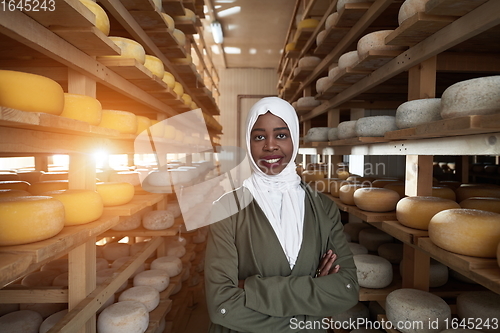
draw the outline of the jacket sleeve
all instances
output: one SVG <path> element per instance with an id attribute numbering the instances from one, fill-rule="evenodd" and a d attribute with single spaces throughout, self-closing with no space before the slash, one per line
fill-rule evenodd
<path id="1" fill-rule="evenodd" d="M 246 307 L 273 316 L 291 316 L 299 314 L 311 316 L 331 316 L 349 309 L 358 303 L 359 288 L 356 270 L 352 254 L 348 246 L 343 230 L 343 226 L 340 220 L 340 214 L 335 203 L 327 197 L 323 197 L 322 204 L 331 223 L 327 245 L 327 249 L 331 249 L 337 254 L 338 258 L 334 264 L 340 264 L 340 272 L 318 278 L 310 276 L 282 276 L 264 277 L 257 275 L 251 276 L 245 280 Z M 281 305 L 277 307 L 277 300 L 282 300 Z"/>
<path id="2" fill-rule="evenodd" d="M 234 222 L 231 217 L 211 225 L 207 242 L 205 269 L 206 299 L 210 318 L 213 323 L 240 332 L 271 332 L 275 333 L 288 332 L 296 332 L 291 324 L 294 320 L 304 321 L 306 316 L 274 316 L 257 311 L 246 306 L 246 294 L 244 290 L 238 287 L 238 263 L 237 250 L 234 240 Z"/>

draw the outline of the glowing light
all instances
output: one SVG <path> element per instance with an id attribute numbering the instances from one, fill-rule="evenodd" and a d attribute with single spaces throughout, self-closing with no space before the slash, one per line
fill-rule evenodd
<path id="1" fill-rule="evenodd" d="M 257 49 L 253 48 L 250 48 L 249 50 L 249 54 L 255 55 L 256 53 L 257 55 Z"/>
<path id="2" fill-rule="evenodd" d="M 241 54 L 241 49 L 237 47 L 224 47 L 224 49 L 225 53 L 230 54 Z"/>
<path id="3" fill-rule="evenodd" d="M 216 55 L 220 54 L 219 49 L 220 48 L 216 45 L 212 45 L 211 47 L 213 54 L 218 54 Z"/>
<path id="4" fill-rule="evenodd" d="M 221 11 L 217 13 L 217 16 L 220 18 L 225 17 L 239 13 L 241 11 L 241 7 L 239 6 L 235 6 Z"/>

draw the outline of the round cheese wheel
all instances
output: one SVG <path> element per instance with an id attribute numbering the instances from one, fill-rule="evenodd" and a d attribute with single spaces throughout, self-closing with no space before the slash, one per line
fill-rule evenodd
<path id="1" fill-rule="evenodd" d="M 306 170 L 302 172 L 302 177 L 304 181 L 304 182 L 308 183 L 309 182 L 314 182 L 314 181 L 323 179 L 326 176 L 324 171 L 320 170 Z"/>
<path id="2" fill-rule="evenodd" d="M 145 285 L 150 286 L 154 288 L 159 292 L 163 291 L 169 286 L 170 278 L 168 272 L 164 270 L 160 269 L 151 269 L 140 273 L 136 275 L 133 279 L 133 286 L 140 286 Z"/>
<path id="3" fill-rule="evenodd" d="M 38 182 L 30 184 L 28 190 L 31 194 L 36 196 L 41 194 L 41 193 L 53 191 L 62 190 L 68 189 L 68 181 L 66 180 L 55 180 L 51 181 L 46 181 Z"/>
<path id="4" fill-rule="evenodd" d="M 135 134 L 137 131 L 137 123 L 136 116 L 132 112 L 115 110 L 106 110 L 106 109 L 102 111 L 101 123 L 100 121 L 99 126 L 101 127 L 108 128 L 116 130 L 124 134 Z"/>
<path id="5" fill-rule="evenodd" d="M 441 115 L 443 119 L 447 119 L 456 117 L 474 115 L 484 115 L 498 113 L 500 110 L 499 106 L 500 96 L 500 91 L 498 88 L 500 84 L 500 75 L 495 76 L 484 77 L 462 81 L 454 84 L 447 88 L 443 93 L 441 97 Z"/>
<path id="6" fill-rule="evenodd" d="M 406 197 L 401 199 L 396 206 L 396 216 L 398 221 L 403 225 L 412 228 L 424 230 L 427 230 L 431 219 L 434 215 L 441 211 L 449 209 L 460 208 L 460 206 L 455 202 L 451 200 L 429 196 L 414 196 L 412 197 Z"/>
<path id="7" fill-rule="evenodd" d="M 151 126 L 150 128 L 151 134 L 154 138 L 162 138 L 164 135 L 165 128 L 165 124 L 161 121 L 155 120 L 151 120 L 152 125 Z"/>
<path id="8" fill-rule="evenodd" d="M 368 250 L 373 252 L 377 252 L 380 245 L 387 243 L 392 243 L 395 239 L 390 235 L 381 230 L 374 228 L 368 228 L 360 230 L 359 235 L 359 244 L 365 246 Z"/>
<path id="9" fill-rule="evenodd" d="M 357 274 L 358 282 L 360 287 L 378 289 L 387 287 L 391 284 L 393 277 L 392 264 L 387 260 L 378 256 L 366 254 L 353 255 L 353 257 L 357 270 Z"/>
<path id="10" fill-rule="evenodd" d="M 106 260 L 110 261 L 113 261 L 120 258 L 130 256 L 130 245 L 125 243 L 108 243 L 104 245 L 103 250 L 103 256 Z"/>
<path id="11" fill-rule="evenodd" d="M 356 130 L 356 126 L 357 120 L 353 120 L 349 121 L 346 121 L 339 123 L 338 128 L 338 135 L 339 139 L 344 139 L 353 138 L 357 136 Z"/>
<path id="12" fill-rule="evenodd" d="M 12 197 L 27 196 L 31 195 L 30 193 L 24 190 L 10 189 L 0 189 L 0 198 L 8 197 Z"/>
<path id="13" fill-rule="evenodd" d="M 7 70 L 0 70 L 0 105 L 9 108 L 30 112 L 40 112 L 58 115 L 62 113 L 64 106 L 64 92 L 61 86 L 54 80 L 39 75 Z"/>
<path id="14" fill-rule="evenodd" d="M 77 94 L 64 93 L 64 107 L 62 112 L 60 116 L 64 117 L 78 120 L 83 121 L 95 126 L 99 125 L 101 121 L 102 111 L 102 107 L 100 102 L 95 98 L 89 96 Z"/>
<path id="15" fill-rule="evenodd" d="M 400 25 L 406 20 L 411 17 L 415 14 L 419 12 L 425 12 L 425 8 L 426 4 L 429 0 L 405 0 L 401 6 L 398 13 L 398 24 Z"/>
<path id="16" fill-rule="evenodd" d="M 174 27 L 173 36 L 177 42 L 179 46 L 184 46 L 186 43 L 186 37 L 184 33 L 180 30 L 175 28 Z"/>
<path id="17" fill-rule="evenodd" d="M 330 189 L 330 194 L 333 196 L 338 198 L 340 194 L 340 190 L 341 186 L 348 184 L 350 184 L 351 183 L 339 178 L 334 178 L 336 179 L 332 179 L 329 183 Z"/>
<path id="18" fill-rule="evenodd" d="M 441 98 L 428 98 L 426 99 L 420 99 L 408 101 L 402 104 L 397 108 L 395 117 L 396 125 L 399 129 L 410 128 L 426 123 L 441 120 Z"/>
<path id="19" fill-rule="evenodd" d="M 141 303 L 145 305 L 148 312 L 152 311 L 159 305 L 160 299 L 160 293 L 154 288 L 150 286 L 135 286 L 124 291 L 120 294 L 119 298 L 119 302 L 126 301 L 136 301 Z"/>
<path id="20" fill-rule="evenodd" d="M 184 91 L 184 89 L 180 83 L 176 81 L 174 84 L 174 88 L 173 89 L 175 93 L 176 93 L 179 98 L 183 95 Z"/>
<path id="21" fill-rule="evenodd" d="M 352 241 L 355 242 L 359 242 L 359 232 L 364 229 L 373 227 L 366 223 L 350 222 L 349 222 L 344 225 L 344 231 L 350 235 Z"/>
<path id="22" fill-rule="evenodd" d="M 328 77 L 323 77 L 317 80 L 316 83 L 316 90 L 318 93 L 322 93 L 328 89 L 333 83 L 333 82 L 332 78 Z"/>
<path id="23" fill-rule="evenodd" d="M 461 209 L 459 208 L 442 211 L 433 216 L 429 224 L 429 237 L 434 244 L 448 251 L 469 256 L 496 258 L 496 254 L 497 246 L 500 241 L 500 214 L 484 211 L 472 209 Z"/>
<path id="24" fill-rule="evenodd" d="M 449 200 L 456 201 L 456 196 L 455 191 L 448 187 L 434 186 L 432 188 L 432 196 L 434 197 L 438 197 Z"/>
<path id="25" fill-rule="evenodd" d="M 104 9 L 95 2 L 90 0 L 80 0 L 80 2 L 86 6 L 90 11 L 92 11 L 95 16 L 95 25 L 101 32 L 107 36 L 109 35 L 110 29 L 110 22 L 108 17 Z"/>
<path id="26" fill-rule="evenodd" d="M 315 28 L 318 26 L 319 22 L 318 20 L 314 19 L 305 19 L 303 20 L 302 20 L 298 23 L 297 28 L 298 30 L 308 28 Z"/>
<path id="27" fill-rule="evenodd" d="M 360 38 L 357 44 L 357 48 L 358 54 L 361 59 L 368 55 L 369 51 L 373 50 L 382 51 L 400 50 L 403 51 L 406 47 L 395 45 L 385 45 L 385 38 L 395 30 L 382 30 L 380 31 L 372 32 Z"/>
<path id="28" fill-rule="evenodd" d="M 175 85 L 175 77 L 169 72 L 165 71 L 163 76 L 162 81 L 167 84 L 167 86 L 171 89 L 173 89 Z"/>
<path id="29" fill-rule="evenodd" d="M 353 255 L 364 254 L 368 254 L 368 250 L 364 246 L 357 243 L 348 242 L 348 244 L 349 248 Z"/>
<path id="30" fill-rule="evenodd" d="M 61 320 L 68 313 L 68 309 L 65 309 L 52 314 L 43 321 L 40 326 L 39 329 L 38 333 L 45 333 L 47 332 Z"/>
<path id="31" fill-rule="evenodd" d="M 166 210 L 170 211 L 173 214 L 174 218 L 181 216 L 181 211 L 180 206 L 178 202 L 174 201 L 175 202 L 168 202 L 166 208 Z"/>
<path id="32" fill-rule="evenodd" d="M 170 125 L 165 125 L 164 136 L 162 136 L 166 139 L 170 140 L 174 140 L 175 138 L 176 130 L 174 126 Z"/>
<path id="33" fill-rule="evenodd" d="M 397 192 L 401 198 L 405 197 L 405 184 L 402 182 L 396 182 L 392 183 L 389 183 L 383 186 L 383 188 L 389 189 Z"/>
<path id="34" fill-rule="evenodd" d="M 322 103 L 321 102 L 320 100 L 316 100 L 315 97 L 311 96 L 306 96 L 308 97 L 302 97 L 297 100 L 297 108 L 309 108 L 318 106 Z"/>
<path id="35" fill-rule="evenodd" d="M 338 136 L 338 128 L 334 127 L 336 128 L 330 128 L 328 132 L 328 141 L 335 141 L 339 139 Z"/>
<path id="36" fill-rule="evenodd" d="M 185 14 L 186 15 L 180 16 L 175 16 L 175 20 L 182 21 L 189 21 L 196 22 L 196 17 L 195 13 L 191 10 L 187 8 L 184 8 Z"/>
<path id="37" fill-rule="evenodd" d="M 355 127 L 356 136 L 361 137 L 384 137 L 385 133 L 390 131 L 394 131 L 398 129 L 395 122 L 395 117 L 391 116 L 372 116 L 368 117 L 364 117 L 357 120 Z"/>
<path id="38" fill-rule="evenodd" d="M 120 172 L 115 172 L 110 174 L 109 177 L 109 182 L 125 182 L 129 183 L 134 186 L 138 186 L 141 184 L 140 179 L 140 173 L 136 171 L 118 171 Z"/>
<path id="39" fill-rule="evenodd" d="M 181 95 L 181 99 L 183 100 L 185 105 L 188 106 L 190 106 L 192 101 L 192 99 L 190 95 L 185 93 Z"/>
<path id="40" fill-rule="evenodd" d="M 59 201 L 50 197 L 44 196 L 27 196 L 23 197 L 14 197 L 0 198 L 0 246 L 25 244 L 40 241 L 57 235 L 64 228 L 64 205 Z"/>
<path id="41" fill-rule="evenodd" d="M 321 58 L 314 56 L 306 56 L 298 60 L 298 67 L 315 67 L 320 64 L 321 60 Z"/>
<path id="42" fill-rule="evenodd" d="M 330 29 L 330 28 L 335 26 L 338 21 L 339 17 L 339 16 L 338 12 L 333 12 L 335 13 L 330 14 L 327 18 L 325 22 L 325 28 L 326 30 Z"/>
<path id="43" fill-rule="evenodd" d="M 324 142 L 328 141 L 328 133 L 330 129 L 329 127 L 314 127 L 309 129 L 304 140 L 306 142 Z"/>
<path id="44" fill-rule="evenodd" d="M 437 261 L 438 260 L 431 259 L 429 269 L 429 286 L 432 288 L 436 288 L 440 287 L 444 285 L 448 282 L 449 272 L 448 267 L 445 265 Z"/>
<path id="45" fill-rule="evenodd" d="M 356 190 L 368 186 L 361 184 L 345 184 L 340 187 L 339 192 L 339 199 L 344 203 L 348 205 L 355 205 L 354 197 L 354 193 Z"/>
<path id="46" fill-rule="evenodd" d="M 175 245 L 169 245 L 167 249 L 167 256 L 171 256 L 179 258 L 183 257 L 186 253 L 186 249 L 185 246 L 181 245 L 173 246 Z"/>
<path id="47" fill-rule="evenodd" d="M 149 173 L 145 181 L 150 185 L 153 186 L 169 186 L 173 185 L 172 181 L 171 180 L 171 175 L 170 170 L 154 170 Z"/>
<path id="48" fill-rule="evenodd" d="M 55 277 L 53 281 L 52 282 L 52 286 L 68 287 L 69 285 L 69 274 L 68 272 L 64 272 Z"/>
<path id="49" fill-rule="evenodd" d="M 182 269 L 182 262 L 178 257 L 174 256 L 164 256 L 156 259 L 151 262 L 151 269 L 158 269 L 167 271 L 168 275 L 172 277 L 176 276 L 181 273 Z"/>
<path id="50" fill-rule="evenodd" d="M 159 78 L 163 78 L 165 71 L 164 66 L 162 60 L 161 60 L 155 56 L 149 55 L 145 55 L 145 61 L 144 65 L 147 69 L 151 71 L 151 73 Z"/>
<path id="51" fill-rule="evenodd" d="M 387 295 L 386 302 L 386 314 L 389 321 L 391 321 L 394 327 L 398 327 L 400 332 L 407 333 L 423 333 L 438 332 L 446 328 L 446 323 L 451 321 L 451 310 L 448 304 L 441 298 L 431 293 L 415 289 L 404 288 L 393 291 Z M 437 322 L 437 328 L 432 330 L 431 322 Z M 413 323 L 420 323 L 417 325 L 404 325 L 408 322 Z M 403 323 L 403 325 L 397 323 L 399 322 Z"/>
<path id="52" fill-rule="evenodd" d="M 121 54 L 116 56 L 103 56 L 106 58 L 132 58 L 141 64 L 144 65 L 146 59 L 146 55 L 144 47 L 139 43 L 131 39 L 122 37 L 115 37 L 111 36 L 113 37 L 108 37 L 121 49 Z"/>
<path id="53" fill-rule="evenodd" d="M 39 271 L 30 273 L 21 280 L 21 284 L 26 287 L 52 286 L 53 281 L 61 272 L 54 270 L 45 270 L 43 271 Z"/>
<path id="54" fill-rule="evenodd" d="M 351 67 L 356 64 L 359 60 L 358 52 L 356 51 L 351 51 L 341 55 L 338 60 L 338 66 L 339 70 Z"/>
<path id="55" fill-rule="evenodd" d="M 392 264 L 398 264 L 402 261 L 403 257 L 403 244 L 397 243 L 386 243 L 380 245 L 377 250 L 378 255 L 383 258 L 387 260 Z"/>
<path id="56" fill-rule="evenodd" d="M 67 308 L 67 304 L 61 303 L 22 303 L 24 304 L 20 304 L 20 310 L 31 310 L 39 313 L 44 319 L 47 318 L 53 314 L 63 310 Z"/>
<path id="57" fill-rule="evenodd" d="M 156 210 L 149 212 L 145 213 L 142 218 L 142 224 L 145 229 L 152 230 L 162 230 L 170 228 L 174 223 L 174 219 L 173 215 L 170 211 L 164 210 Z"/>
<path id="58" fill-rule="evenodd" d="M 167 30 L 171 33 L 173 33 L 175 30 L 175 22 L 173 18 L 169 15 L 163 12 L 161 12 L 162 17 L 164 20 L 167 26 Z"/>
<path id="59" fill-rule="evenodd" d="M 461 202 L 468 198 L 475 197 L 489 197 L 500 198 L 500 187 L 494 187 L 478 185 L 479 186 L 463 186 L 459 187 L 456 191 L 456 196 L 457 202 Z"/>
<path id="60" fill-rule="evenodd" d="M 96 184 L 96 191 L 100 194 L 103 201 L 104 207 L 123 205 L 131 201 L 134 195 L 135 191 L 134 186 L 129 183 L 125 182 L 118 183 L 116 182 L 101 182 Z"/>
<path id="61" fill-rule="evenodd" d="M 461 319 L 470 320 L 475 323 L 483 323 L 481 331 L 486 332 L 498 332 L 498 327 L 494 327 L 494 325 L 487 326 L 485 323 L 500 319 L 500 295 L 491 291 L 471 291 L 460 293 L 456 300 L 457 317 Z"/>
<path id="62" fill-rule="evenodd" d="M 147 241 L 142 241 L 132 244 L 130 247 L 130 256 L 133 256 L 139 252 L 147 245 Z M 157 255 L 156 254 L 154 251 L 148 258 L 148 259 L 153 258 Z"/>
<path id="63" fill-rule="evenodd" d="M 340 71 L 340 70 L 338 66 L 336 66 L 331 69 L 330 69 L 328 73 L 328 77 L 329 77 L 335 82 L 337 74 L 338 75 Z"/>
<path id="64" fill-rule="evenodd" d="M 104 208 L 102 198 L 96 191 L 86 190 L 57 190 L 59 191 L 54 191 L 42 193 L 42 195 L 50 196 L 59 201 L 64 205 L 65 217 L 65 226 L 79 225 L 88 223 L 99 219 L 102 215 Z"/>
<path id="65" fill-rule="evenodd" d="M 39 333 L 39 328 L 43 320 L 42 316 L 37 312 L 29 310 L 21 310 L 12 312 L 0 317 L 0 332 L 5 333 Z"/>
<path id="66" fill-rule="evenodd" d="M 395 191 L 384 188 L 369 187 L 365 188 L 360 188 L 355 191 L 353 195 L 354 202 L 357 207 L 361 209 L 366 211 L 377 212 L 387 212 L 395 210 L 397 202 L 400 200 L 400 195 Z"/>
<path id="67" fill-rule="evenodd" d="M 43 265 L 41 268 L 42 271 L 48 270 L 52 270 L 57 271 L 61 273 L 68 272 L 69 268 L 68 258 L 59 258 L 61 259 L 56 259 L 49 262 Z"/>
<path id="68" fill-rule="evenodd" d="M 317 45 L 321 45 L 323 42 L 326 35 L 327 30 L 323 30 L 321 31 L 320 31 L 316 37 L 316 43 Z"/>
<path id="69" fill-rule="evenodd" d="M 285 47 L 285 52 L 289 52 L 295 50 L 296 44 L 295 42 L 290 42 L 292 43 L 287 43 Z"/>
<path id="70" fill-rule="evenodd" d="M 500 198 L 486 197 L 471 197 L 464 200 L 459 203 L 461 208 L 472 209 L 476 209 L 481 210 L 488 211 L 500 214 Z"/>
<path id="71" fill-rule="evenodd" d="M 125 231 L 132 230 L 136 229 L 141 226 L 142 216 L 142 212 L 139 212 L 132 215 L 133 216 L 124 217 L 120 217 L 120 223 L 115 226 L 111 228 L 111 230 L 120 231 Z"/>
<path id="72" fill-rule="evenodd" d="M 362 302 L 358 302 L 355 306 L 341 313 L 336 314 L 332 315 L 331 320 L 335 321 L 337 326 L 342 322 L 342 327 L 346 327 L 349 323 L 361 321 L 359 322 L 365 322 L 369 320 L 369 311 L 366 305 L 365 306 Z"/>
<path id="73" fill-rule="evenodd" d="M 137 332 L 138 333 L 142 333 L 147 330 L 149 323 L 149 313 L 145 305 L 140 302 L 134 301 L 123 301 L 112 304 L 103 310 L 98 317 L 97 322 L 97 329 L 99 333 Z"/>

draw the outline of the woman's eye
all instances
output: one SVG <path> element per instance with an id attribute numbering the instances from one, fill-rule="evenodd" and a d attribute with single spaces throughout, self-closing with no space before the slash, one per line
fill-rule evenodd
<path id="1" fill-rule="evenodd" d="M 280 134 L 278 134 L 277 137 L 279 139 L 286 139 L 287 137 L 287 135 L 282 133 Z"/>
<path id="2" fill-rule="evenodd" d="M 266 138 L 262 135 L 258 135 L 256 136 L 255 136 L 254 140 L 259 141 L 263 140 Z"/>

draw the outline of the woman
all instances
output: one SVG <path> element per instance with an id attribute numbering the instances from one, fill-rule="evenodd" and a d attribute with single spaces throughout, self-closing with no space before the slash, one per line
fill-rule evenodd
<path id="1" fill-rule="evenodd" d="M 246 141 L 253 175 L 244 181 L 243 186 L 225 195 L 213 204 L 214 221 L 221 220 L 211 225 L 206 252 L 205 275 L 207 304 L 211 321 L 210 332 L 325 332 L 329 322 L 322 318 L 345 311 L 355 305 L 358 299 L 358 286 L 355 266 L 345 238 L 339 212 L 334 202 L 322 194 L 314 192 L 299 178 L 294 161 L 298 151 L 299 132 L 298 121 L 294 108 L 287 102 L 276 97 L 269 97 L 261 100 L 252 107 L 247 118 Z"/>

